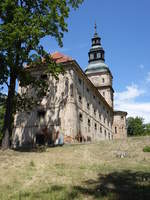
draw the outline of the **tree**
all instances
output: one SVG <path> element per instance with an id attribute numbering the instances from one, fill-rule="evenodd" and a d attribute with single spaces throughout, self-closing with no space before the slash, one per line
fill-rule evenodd
<path id="1" fill-rule="evenodd" d="M 144 135 L 150 135 L 150 123 L 148 123 L 144 125 Z"/>
<path id="2" fill-rule="evenodd" d="M 4 122 L 5 107 L 6 99 L 6 95 L 0 93 L 0 143 L 1 145 L 2 135 L 2 130 Z"/>
<path id="3" fill-rule="evenodd" d="M 13 114 L 16 110 L 16 97 L 15 93 L 16 81 L 18 80 L 21 86 L 31 85 L 38 88 L 43 88 L 44 83 L 39 82 L 30 74 L 29 70 L 25 70 L 25 65 L 31 66 L 37 66 L 45 65 L 50 73 L 56 77 L 61 71 L 60 67 L 53 62 L 40 44 L 40 39 L 46 36 L 50 36 L 55 37 L 61 47 L 62 43 L 63 34 L 67 29 L 67 25 L 66 20 L 69 15 L 70 8 L 78 8 L 79 4 L 80 4 L 84 1 L 82 0 L 19 0 L 4 0 L 0 2 L 0 85 L 6 84 L 8 87 L 8 93 L 6 105 L 6 109 L 4 122 L 3 133 L 2 148 L 10 148 L 10 139 L 12 130 Z M 42 62 L 44 57 L 44 63 Z"/>
<path id="4" fill-rule="evenodd" d="M 144 122 L 143 118 L 139 117 L 134 117 L 136 118 L 130 117 L 127 119 L 127 133 L 129 136 L 133 136 L 144 135 L 144 127 L 143 120 Z"/>

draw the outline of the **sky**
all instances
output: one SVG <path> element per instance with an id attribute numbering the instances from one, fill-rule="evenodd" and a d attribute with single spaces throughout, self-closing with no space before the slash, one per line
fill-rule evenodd
<path id="1" fill-rule="evenodd" d="M 76 60 L 83 70 L 85 69 L 88 64 L 88 52 L 91 46 L 91 39 L 94 33 L 94 23 L 97 22 L 97 31 L 100 37 L 101 37 L 102 45 L 105 51 L 105 62 L 109 67 L 113 75 L 113 87 L 115 91 L 114 97 L 115 101 L 115 109 L 127 111 L 129 116 L 139 116 L 144 118 L 146 123 L 150 121 L 150 10 L 150 0 L 84 0 L 84 3 L 76 10 L 71 10 L 69 19 L 67 19 L 68 25 L 68 32 L 64 34 L 63 44 L 65 44 L 61 49 L 54 38 L 47 37 L 41 40 L 41 43 L 47 51 L 51 53 L 57 51 L 70 56 Z"/>

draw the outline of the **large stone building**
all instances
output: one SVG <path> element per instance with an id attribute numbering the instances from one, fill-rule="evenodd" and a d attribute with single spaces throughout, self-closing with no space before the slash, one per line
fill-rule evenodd
<path id="1" fill-rule="evenodd" d="M 58 80 L 49 75 L 43 74 L 43 68 L 36 68 L 30 69 L 35 76 L 39 77 L 39 79 L 46 78 L 49 84 L 49 87 L 47 91 L 47 95 L 41 100 L 41 106 L 33 109 L 30 113 L 26 112 L 16 114 L 15 119 L 13 135 L 13 142 L 14 146 L 33 145 L 39 142 L 36 137 L 42 136 L 40 142 L 46 141 L 50 143 L 54 142 L 54 136 L 58 130 L 64 137 L 64 141 L 68 142 L 97 141 L 107 139 L 120 138 L 124 138 L 127 136 L 126 127 L 126 117 L 127 113 L 122 111 L 114 111 L 114 106 L 113 97 L 114 91 L 112 85 L 113 77 L 109 68 L 105 63 L 105 52 L 101 45 L 101 39 L 98 35 L 95 26 L 95 33 L 92 39 L 92 46 L 89 52 L 89 63 L 84 73 L 76 61 L 69 57 L 57 52 L 51 55 L 53 59 L 64 67 L 66 73 L 64 75 L 60 74 Z M 21 94 L 25 88 L 19 87 L 19 93 Z"/>

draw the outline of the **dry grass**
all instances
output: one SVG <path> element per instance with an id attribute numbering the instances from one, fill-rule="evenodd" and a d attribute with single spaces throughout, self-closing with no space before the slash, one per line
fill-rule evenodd
<path id="1" fill-rule="evenodd" d="M 150 200 L 150 153 L 143 153 L 143 147 L 150 144 L 150 137 L 140 137 L 138 138 L 128 138 L 127 140 L 109 141 L 103 141 L 98 143 L 90 144 L 65 145 L 64 147 L 49 148 L 44 152 L 39 153 L 31 152 L 0 151 L 0 199 L 3 200 L 9 199 L 11 200 L 16 199 L 20 200 L 40 199 L 45 200 L 58 199 L 62 200 L 83 199 L 93 199 L 114 200 L 125 199 L 130 200 L 139 199 Z M 123 158 L 116 157 L 116 152 L 121 152 L 127 152 L 127 157 Z"/>

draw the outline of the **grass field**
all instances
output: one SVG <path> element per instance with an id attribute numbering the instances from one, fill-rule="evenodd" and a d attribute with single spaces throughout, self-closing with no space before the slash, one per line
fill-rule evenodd
<path id="1" fill-rule="evenodd" d="M 89 200 L 93 199 L 112 200 L 150 200 L 150 153 L 143 152 L 143 147 L 149 145 L 150 145 L 150 137 L 140 137 L 138 138 L 128 138 L 127 140 L 109 141 L 103 141 L 98 143 L 88 144 L 65 145 L 62 147 L 49 148 L 44 152 L 34 152 L 0 151 L 0 200 L 46 200 L 62 200 L 85 199 Z M 120 156 L 115 156 L 123 152 L 127 153 L 125 158 L 120 158 Z"/>

